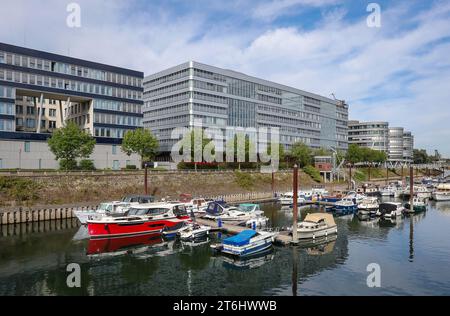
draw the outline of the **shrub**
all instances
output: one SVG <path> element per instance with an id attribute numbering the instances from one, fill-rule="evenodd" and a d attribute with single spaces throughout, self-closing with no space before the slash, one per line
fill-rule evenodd
<path id="1" fill-rule="evenodd" d="M 61 170 L 67 171 L 68 170 L 77 170 L 77 164 L 76 160 L 70 159 L 61 159 L 59 163 L 60 169 Z"/>
<path id="2" fill-rule="evenodd" d="M 314 181 L 318 182 L 322 182 L 322 178 L 320 174 L 320 171 L 314 167 L 310 165 L 309 165 L 305 167 L 304 166 L 303 171 L 311 177 Z"/>
<path id="3" fill-rule="evenodd" d="M 96 170 L 94 163 L 92 160 L 89 160 L 85 159 L 80 161 L 79 166 L 81 170 L 90 171 Z"/>
<path id="4" fill-rule="evenodd" d="M 239 171 L 235 171 L 235 176 L 236 180 L 235 180 L 238 185 L 242 188 L 246 189 L 250 189 L 253 185 L 253 180 L 250 174 L 241 172 Z"/>
<path id="5" fill-rule="evenodd" d="M 126 168 L 128 170 L 136 170 L 137 168 L 137 166 L 135 165 L 127 165 Z"/>
<path id="6" fill-rule="evenodd" d="M 0 177 L 0 193 L 4 194 L 9 197 L 14 199 L 14 200 L 19 202 L 36 200 L 39 197 L 38 193 L 39 185 L 35 182 L 29 179 L 19 178 Z"/>

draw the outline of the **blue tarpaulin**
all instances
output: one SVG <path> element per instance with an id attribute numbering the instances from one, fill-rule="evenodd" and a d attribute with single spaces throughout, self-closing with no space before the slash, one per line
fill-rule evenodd
<path id="1" fill-rule="evenodd" d="M 223 244 L 234 246 L 242 246 L 248 244 L 251 238 L 255 236 L 257 232 L 253 230 L 247 230 L 243 231 L 237 235 L 224 239 Z"/>

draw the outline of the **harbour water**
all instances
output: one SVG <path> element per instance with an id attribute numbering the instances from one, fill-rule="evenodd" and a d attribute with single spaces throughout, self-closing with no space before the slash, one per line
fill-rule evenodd
<path id="1" fill-rule="evenodd" d="M 0 238 L 0 295 L 174 295 L 178 296 L 193 295 L 247 296 L 268 295 L 450 295 L 450 202 L 432 203 L 425 213 L 395 221 L 361 221 L 355 216 L 336 219 L 339 231 L 337 238 L 298 247 L 277 247 L 272 251 L 246 261 L 235 261 L 213 255 L 207 243 L 193 246 L 172 241 L 163 241 L 159 235 L 150 235 L 133 238 L 104 241 L 90 241 L 78 238 L 84 234 L 75 220 L 1 227 Z M 279 227 L 288 226 L 292 219 L 292 210 L 280 210 L 280 205 L 266 203 L 263 208 L 273 225 Z M 69 273 L 65 270 L 71 262 L 81 266 L 81 288 L 69 288 L 66 283 Z M 371 288 L 367 286 L 367 266 L 372 263 L 379 264 L 381 271 L 381 288 Z M 305 208 L 300 211 L 302 217 L 312 210 Z M 212 239 L 223 237 L 214 235 Z"/>

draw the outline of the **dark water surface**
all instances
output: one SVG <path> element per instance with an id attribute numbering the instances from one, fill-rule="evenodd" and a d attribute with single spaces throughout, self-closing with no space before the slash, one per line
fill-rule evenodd
<path id="1" fill-rule="evenodd" d="M 337 218 L 338 230 L 337 239 L 317 244 L 303 245 L 297 248 L 287 247 L 276 247 L 273 251 L 247 261 L 235 261 L 213 256 L 208 243 L 194 246 L 163 240 L 157 235 L 106 241 L 73 240 L 74 236 L 82 234 L 76 220 L 1 227 L 0 238 L 0 295 L 213 295 L 312 295 L 450 295 L 450 202 L 430 203 L 428 212 L 395 221 L 360 221 L 357 217 Z M 281 210 L 279 205 L 267 204 L 263 208 L 275 227 L 288 226 L 292 218 L 292 210 Z M 69 289 L 66 282 L 69 273 L 65 269 L 70 262 L 81 265 L 81 288 Z M 366 281 L 369 274 L 366 269 L 370 263 L 378 263 L 381 269 L 381 288 L 368 288 Z M 301 209 L 301 216 L 305 216 L 311 209 Z"/>

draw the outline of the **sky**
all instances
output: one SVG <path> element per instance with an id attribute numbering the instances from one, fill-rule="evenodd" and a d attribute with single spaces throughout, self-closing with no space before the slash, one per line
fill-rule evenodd
<path id="1" fill-rule="evenodd" d="M 174 0 L 159 1 L 139 0 L 0 0 L 0 42 L 13 44 L 142 71 L 147 75 L 192 60 L 234 70 L 329 97 L 333 93 L 338 99 L 346 100 L 350 107 L 350 119 L 389 121 L 391 126 L 402 126 L 414 133 L 416 148 L 425 148 L 432 154 L 436 148 L 445 156 L 450 156 L 450 1 L 407 0 L 403 1 L 321 0 Z M 81 27 L 70 28 L 67 24 L 67 6 L 75 1 L 80 7 Z M 372 1 L 380 6 L 380 27 L 374 27 L 366 21 L 373 12 L 366 9 Z"/>

